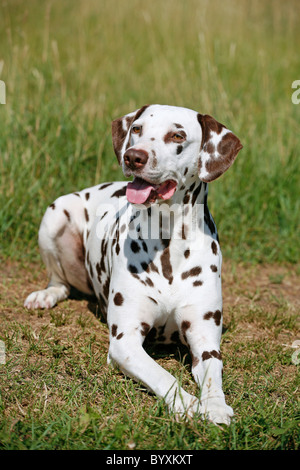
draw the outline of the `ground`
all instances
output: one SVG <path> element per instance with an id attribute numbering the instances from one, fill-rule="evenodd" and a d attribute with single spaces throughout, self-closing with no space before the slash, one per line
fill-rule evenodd
<path id="1" fill-rule="evenodd" d="M 106 364 L 106 357 L 108 346 L 108 328 L 98 317 L 96 305 L 87 299 L 68 299 L 50 311 L 41 310 L 30 312 L 23 308 L 23 300 L 31 291 L 46 286 L 47 278 L 44 268 L 37 264 L 22 265 L 10 262 L 5 264 L 1 272 L 0 338 L 4 341 L 6 348 L 6 369 L 0 365 L 0 381 L 2 385 L 1 406 L 2 416 L 7 422 L 2 442 L 13 440 L 13 431 L 30 418 L 41 422 L 53 419 L 59 410 L 64 410 L 78 420 L 80 430 L 85 434 L 93 422 L 101 417 L 102 426 L 109 428 L 111 420 L 117 422 L 123 412 L 134 416 L 145 413 L 144 407 L 150 415 L 157 404 L 154 397 Z M 287 447 L 295 448 L 295 430 L 291 428 L 295 413 L 290 407 L 297 397 L 297 365 L 293 359 L 297 337 L 297 322 L 299 318 L 300 296 L 299 270 L 294 266 L 244 266 L 240 265 L 230 266 L 227 262 L 223 270 L 224 320 L 222 344 L 224 364 L 224 387 L 228 403 L 235 408 L 235 420 L 245 421 L 247 413 L 253 417 L 259 412 L 269 416 L 269 409 L 281 414 L 280 423 L 288 423 L 283 429 L 274 422 L 275 437 L 268 436 L 268 448 L 277 447 L 279 436 L 282 443 L 282 432 L 287 439 Z M 190 373 L 190 364 L 186 350 L 178 350 L 167 353 L 163 351 L 150 352 L 169 371 L 182 378 L 184 387 L 195 394 L 196 388 Z M 129 448 L 137 445 L 138 437 L 134 434 L 122 448 Z M 16 430 L 17 440 L 26 441 L 27 431 L 24 436 Z M 53 445 L 42 442 L 42 448 Z M 198 434 L 196 427 L 192 425 L 193 432 Z M 107 392 L 111 401 L 107 404 Z M 14 442 L 13 448 L 21 446 Z"/>

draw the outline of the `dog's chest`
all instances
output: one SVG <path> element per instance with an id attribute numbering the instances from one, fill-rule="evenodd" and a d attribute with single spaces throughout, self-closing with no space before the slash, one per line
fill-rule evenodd
<path id="1" fill-rule="evenodd" d="M 175 225 L 169 224 L 169 220 L 151 210 L 140 212 L 127 202 L 126 197 L 109 197 L 99 201 L 99 191 L 94 195 L 97 199 L 97 210 L 89 208 L 89 215 L 93 212 L 97 214 L 92 224 L 91 216 L 87 225 L 85 238 L 86 267 L 93 289 L 101 304 L 103 311 L 107 309 L 111 294 L 125 288 L 127 294 L 135 304 L 151 297 L 164 311 L 164 306 L 169 311 L 177 307 L 178 303 L 184 303 L 187 299 L 198 295 L 205 278 L 205 266 L 214 264 L 218 265 L 216 256 L 210 248 L 211 240 L 211 235 L 205 236 L 205 225 L 203 220 L 192 227 L 192 223 L 182 223 L 181 218 Z M 117 195 L 114 185 L 108 189 Z M 87 203 L 91 204 L 91 197 Z"/>

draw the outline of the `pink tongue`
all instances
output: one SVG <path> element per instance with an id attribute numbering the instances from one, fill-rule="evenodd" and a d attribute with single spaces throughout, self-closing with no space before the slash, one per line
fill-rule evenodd
<path id="1" fill-rule="evenodd" d="M 156 191 L 158 197 L 165 200 L 171 198 L 175 191 L 176 187 L 176 182 L 170 180 L 165 182 L 160 185 L 153 185 L 139 178 L 135 178 L 133 182 L 129 182 L 127 186 L 126 193 L 127 198 L 129 202 L 137 204 L 143 204 L 149 197 L 152 190 Z"/>
<path id="2" fill-rule="evenodd" d="M 148 198 L 152 189 L 154 189 L 153 185 L 139 178 L 135 178 L 133 182 L 129 182 L 127 186 L 126 193 L 127 198 L 129 202 L 139 204 L 143 204 Z"/>

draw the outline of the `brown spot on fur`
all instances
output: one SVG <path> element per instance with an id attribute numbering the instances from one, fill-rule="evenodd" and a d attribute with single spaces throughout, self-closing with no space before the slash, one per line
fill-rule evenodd
<path id="1" fill-rule="evenodd" d="M 218 250 L 217 247 L 217 245 L 215 241 L 214 240 L 211 244 L 211 248 L 213 253 L 214 254 L 216 255 Z"/>
<path id="2" fill-rule="evenodd" d="M 204 351 L 202 354 L 202 359 L 203 361 L 207 360 L 211 358 L 215 358 L 219 360 L 222 360 L 222 357 L 220 352 L 215 350 L 211 350 L 213 351 Z"/>
<path id="3" fill-rule="evenodd" d="M 184 341 L 187 343 L 188 343 L 186 336 L 186 331 L 190 328 L 191 324 L 189 321 L 183 321 L 181 324 L 181 329 Z"/>
<path id="4" fill-rule="evenodd" d="M 84 210 L 85 218 L 88 223 L 89 220 L 89 215 L 86 207 Z"/>
<path id="5" fill-rule="evenodd" d="M 114 338 L 117 334 L 117 325 L 115 324 L 113 324 L 111 328 L 111 334 Z"/>
<path id="6" fill-rule="evenodd" d="M 86 193 L 85 194 L 85 199 L 88 200 L 90 196 L 90 193 L 88 192 Z"/>
<path id="7" fill-rule="evenodd" d="M 148 277 L 147 277 L 145 281 L 148 286 L 153 287 L 154 287 L 154 284 L 152 280 Z"/>
<path id="8" fill-rule="evenodd" d="M 109 291 L 110 282 L 110 278 L 108 277 L 106 280 L 106 281 L 103 287 L 103 293 L 106 299 L 108 299 Z"/>
<path id="9" fill-rule="evenodd" d="M 126 191 L 127 185 L 124 186 L 124 187 L 114 192 L 111 197 L 118 197 L 118 198 L 126 195 Z"/>
<path id="10" fill-rule="evenodd" d="M 105 189 L 113 184 L 114 183 L 104 183 L 106 184 L 102 184 L 98 189 L 98 190 L 102 190 Z"/>
<path id="11" fill-rule="evenodd" d="M 199 275 L 201 273 L 202 269 L 201 267 L 195 267 L 187 271 L 182 273 L 181 278 L 184 280 L 188 278 L 189 277 L 193 277 Z"/>
<path id="12" fill-rule="evenodd" d="M 53 202 L 49 207 L 53 209 L 54 210 L 55 209 L 55 205 Z"/>
<path id="13" fill-rule="evenodd" d="M 120 340 L 124 335 L 124 333 L 122 332 L 119 334 L 118 335 L 116 338 L 118 340 Z"/>
<path id="14" fill-rule="evenodd" d="M 183 199 L 183 203 L 186 204 L 188 203 L 190 198 L 190 195 L 187 191 Z"/>
<path id="15" fill-rule="evenodd" d="M 217 266 L 215 265 L 211 265 L 210 268 L 212 271 L 213 272 L 217 272 Z"/>
<path id="16" fill-rule="evenodd" d="M 181 329 L 183 334 L 185 334 L 188 328 L 190 328 L 191 324 L 189 321 L 183 321 L 181 324 Z"/>
<path id="17" fill-rule="evenodd" d="M 149 296 L 148 297 L 153 303 L 158 304 L 158 302 L 153 298 Z"/>
<path id="18" fill-rule="evenodd" d="M 186 250 L 185 250 L 184 254 L 185 258 L 188 258 L 190 255 L 190 250 L 188 249 Z"/>
<path id="19" fill-rule="evenodd" d="M 182 153 L 183 147 L 182 145 L 178 145 L 176 150 L 176 154 L 178 155 Z"/>
<path id="20" fill-rule="evenodd" d="M 65 210 L 63 211 L 67 218 L 70 223 L 71 218 L 70 215 L 70 214 L 67 210 Z"/>
<path id="21" fill-rule="evenodd" d="M 199 362 L 199 360 L 196 356 L 192 355 L 192 366 L 193 368 L 197 366 Z"/>
<path id="22" fill-rule="evenodd" d="M 141 322 L 141 328 L 142 326 L 141 335 L 146 337 L 149 332 L 151 328 L 149 324 L 145 322 Z"/>
<path id="23" fill-rule="evenodd" d="M 161 260 L 162 271 L 163 275 L 169 282 L 169 284 L 172 284 L 173 280 L 172 270 L 172 266 L 170 262 L 170 253 L 169 246 L 165 248 L 160 258 Z"/>
<path id="24" fill-rule="evenodd" d="M 216 326 L 218 326 L 220 325 L 222 316 L 222 312 L 219 310 L 214 311 L 216 312 L 209 312 L 205 313 L 203 318 L 206 320 L 208 320 L 212 318 L 214 319 Z"/>
<path id="25" fill-rule="evenodd" d="M 116 306 L 121 306 L 123 304 L 124 300 L 124 299 L 121 293 L 119 292 L 115 294 L 114 298 L 114 302 Z"/>
<path id="26" fill-rule="evenodd" d="M 185 224 L 182 224 L 182 229 L 181 236 L 183 240 L 186 240 L 187 232 L 188 232 L 187 227 Z"/>
<path id="27" fill-rule="evenodd" d="M 194 287 L 198 286 L 202 286 L 203 285 L 203 281 L 199 280 L 193 282 L 193 286 L 196 286 Z"/>

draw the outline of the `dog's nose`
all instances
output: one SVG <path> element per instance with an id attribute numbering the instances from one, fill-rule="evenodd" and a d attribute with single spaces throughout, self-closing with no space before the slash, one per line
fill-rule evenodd
<path id="1" fill-rule="evenodd" d="M 124 155 L 124 161 L 126 166 L 133 170 L 135 170 L 143 168 L 146 164 L 148 160 L 148 153 L 145 151 L 140 149 L 136 149 L 132 148 L 127 150 Z"/>

